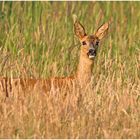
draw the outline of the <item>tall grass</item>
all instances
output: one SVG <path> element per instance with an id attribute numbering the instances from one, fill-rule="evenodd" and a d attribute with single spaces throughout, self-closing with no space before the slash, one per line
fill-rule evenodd
<path id="1" fill-rule="evenodd" d="M 13 98 L 6 98 L 0 93 L 0 138 L 140 138 L 140 63 L 140 9 L 140 2 L 42 2 L 9 2 L 1 1 L 0 6 L 0 76 L 14 77 L 47 78 L 51 76 L 66 76 L 74 73 L 78 63 L 80 45 L 73 32 L 72 14 L 76 14 L 87 30 L 87 33 L 93 34 L 101 24 L 111 19 L 113 21 L 107 38 L 102 42 L 95 61 L 92 80 L 92 87 L 81 92 L 74 88 L 71 92 L 63 91 L 62 93 L 55 93 L 42 94 L 39 90 L 29 93 L 24 94 L 16 92 Z M 63 96 L 67 92 L 67 97 Z"/>

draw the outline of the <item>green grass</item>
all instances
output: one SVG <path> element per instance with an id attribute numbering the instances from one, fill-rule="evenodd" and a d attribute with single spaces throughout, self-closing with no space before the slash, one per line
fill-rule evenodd
<path id="1" fill-rule="evenodd" d="M 63 101 L 61 95 L 56 95 L 55 100 L 53 95 L 29 94 L 25 97 L 20 97 L 21 95 L 13 100 L 10 99 L 6 102 L 0 95 L 0 138 L 140 138 L 140 102 L 139 98 L 140 90 L 140 20 L 140 2 L 43 2 L 0 2 L 0 76 L 47 78 L 53 76 L 66 76 L 74 73 L 78 64 L 80 44 L 74 35 L 73 28 L 72 14 L 76 14 L 81 22 L 85 27 L 88 33 L 92 35 L 101 24 L 111 19 L 113 21 L 110 28 L 108 36 L 103 40 L 94 64 L 93 73 L 93 89 L 90 89 L 84 93 L 83 91 L 80 101 L 80 105 L 75 103 L 78 100 L 80 92 L 75 91 L 67 97 L 65 102 Z M 71 101 L 76 104 L 70 105 Z"/>

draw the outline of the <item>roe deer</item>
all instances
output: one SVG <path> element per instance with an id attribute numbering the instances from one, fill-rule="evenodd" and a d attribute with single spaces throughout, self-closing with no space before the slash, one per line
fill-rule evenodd
<path id="1" fill-rule="evenodd" d="M 80 55 L 79 62 L 76 73 L 72 76 L 66 77 L 53 77 L 49 79 L 24 79 L 20 78 L 16 79 L 8 78 L 2 78 L 0 79 L 1 83 L 0 87 L 1 91 L 7 92 L 6 93 L 8 97 L 8 92 L 11 92 L 13 87 L 20 85 L 23 91 L 24 91 L 28 88 L 32 89 L 39 86 L 41 88 L 46 92 L 51 90 L 52 88 L 56 89 L 60 89 L 62 87 L 66 87 L 72 85 L 70 84 L 75 84 L 81 87 L 83 87 L 90 82 L 92 74 L 92 70 L 95 56 L 96 56 L 100 40 L 105 36 L 108 30 L 109 26 L 109 22 L 106 23 L 101 26 L 97 29 L 96 33 L 91 35 L 87 35 L 83 26 L 77 19 L 75 15 L 74 18 L 74 27 L 75 35 L 77 36 L 81 43 L 80 51 Z"/>

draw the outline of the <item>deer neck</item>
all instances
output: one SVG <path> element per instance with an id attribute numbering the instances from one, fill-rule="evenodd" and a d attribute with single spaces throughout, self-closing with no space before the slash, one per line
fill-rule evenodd
<path id="1" fill-rule="evenodd" d="M 82 85 L 84 85 L 90 82 L 92 74 L 93 62 L 93 60 L 90 60 L 87 56 L 87 54 L 81 51 L 80 56 L 79 62 L 77 70 L 77 71 L 76 75 L 77 73 L 78 82 Z"/>

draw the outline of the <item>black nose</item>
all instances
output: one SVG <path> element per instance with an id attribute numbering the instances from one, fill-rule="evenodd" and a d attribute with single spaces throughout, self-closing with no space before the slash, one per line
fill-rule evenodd
<path id="1" fill-rule="evenodd" d="M 93 58 L 96 56 L 96 50 L 94 49 L 89 49 L 88 54 L 87 52 L 88 57 Z"/>
<path id="2" fill-rule="evenodd" d="M 89 49 L 89 53 L 91 53 L 95 51 L 93 49 Z"/>
<path id="3" fill-rule="evenodd" d="M 89 55 L 94 55 L 95 57 L 96 53 L 95 49 L 89 49 Z"/>

